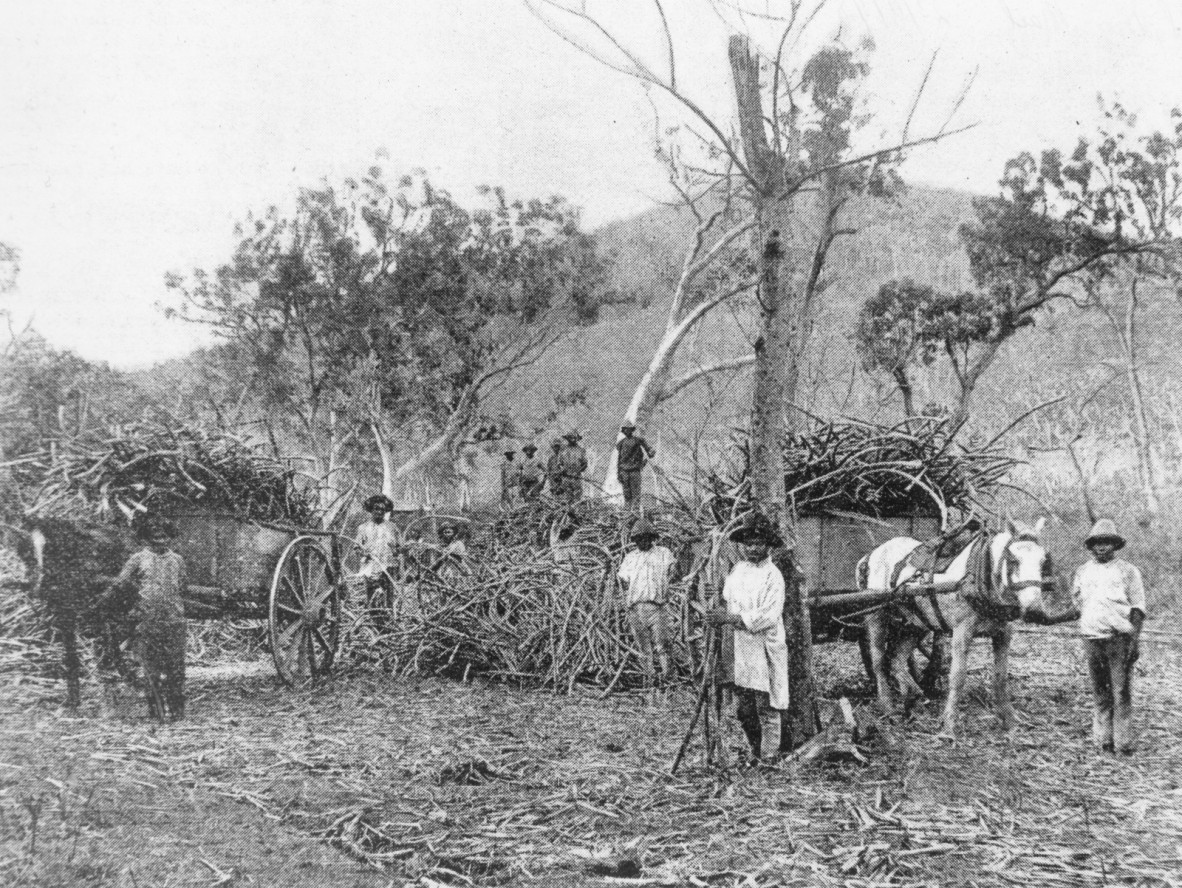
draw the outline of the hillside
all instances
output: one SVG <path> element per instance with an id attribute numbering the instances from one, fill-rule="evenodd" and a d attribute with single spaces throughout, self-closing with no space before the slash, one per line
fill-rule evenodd
<path id="1" fill-rule="evenodd" d="M 831 262 L 831 280 L 818 315 L 801 390 L 802 407 L 821 416 L 848 414 L 889 421 L 898 415 L 898 397 L 886 380 L 870 378 L 861 370 L 850 337 L 861 300 L 891 278 L 910 277 L 950 292 L 974 286 L 957 232 L 959 224 L 972 218 L 971 194 L 915 186 L 894 203 L 866 202 L 850 211 L 860 233 L 839 243 Z M 556 399 L 577 391 L 585 398 L 562 412 L 557 424 L 582 429 L 590 456 L 602 471 L 620 417 L 661 333 L 671 291 L 694 228 L 687 212 L 661 207 L 599 229 L 600 245 L 615 258 L 614 285 L 636 295 L 636 304 L 612 310 L 593 326 L 579 330 L 521 378 L 506 409 L 525 426 L 553 410 Z M 1043 314 L 1035 327 L 1022 331 L 1005 349 L 978 389 L 974 427 L 984 433 L 1000 430 L 1028 408 L 1107 376 L 1100 362 L 1117 352 L 1101 318 L 1061 304 Z M 709 464 L 726 440 L 729 428 L 744 424 L 749 394 L 746 371 L 714 379 L 711 387 L 697 383 L 666 404 L 648 434 L 683 471 L 693 451 Z M 1182 313 L 1173 298 L 1148 300 L 1140 317 L 1144 369 L 1151 392 L 1169 392 L 1178 365 L 1173 345 L 1182 333 Z M 679 356 L 679 370 L 749 352 L 755 321 L 749 305 L 719 309 L 704 321 Z M 938 366 L 915 379 L 917 404 L 945 402 L 953 386 Z M 1108 446 L 1124 434 L 1123 419 L 1114 416 L 1114 424 L 1095 444 Z M 1044 459 L 1050 471 L 1064 468 L 1055 459 Z M 1109 388 L 1122 397 L 1122 379 Z M 1026 430 L 1028 440 L 1040 435 Z"/>

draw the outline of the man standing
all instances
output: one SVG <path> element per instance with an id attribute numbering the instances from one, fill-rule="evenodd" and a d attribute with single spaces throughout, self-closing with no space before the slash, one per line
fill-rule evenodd
<path id="1" fill-rule="evenodd" d="M 773 762 L 779 754 L 782 712 L 788 708 L 787 642 L 782 613 L 785 601 L 785 583 L 782 575 L 769 558 L 770 549 L 784 544 L 766 516 L 753 512 L 747 515 L 731 537 L 739 546 L 741 559 L 727 577 L 723 591 L 724 604 L 706 614 L 710 625 L 728 627 L 733 633 L 733 664 L 732 686 L 737 698 L 736 715 L 751 747 L 753 761 Z"/>
<path id="2" fill-rule="evenodd" d="M 577 430 L 573 430 L 564 436 L 566 444 L 559 453 L 562 476 L 562 486 L 566 502 L 573 504 L 581 500 L 583 493 L 583 474 L 588 467 L 588 462 L 585 449 L 578 443 L 582 437 Z"/>
<path id="3" fill-rule="evenodd" d="M 634 434 L 636 426 L 630 421 L 625 421 L 620 430 L 624 437 L 617 442 L 617 477 L 622 487 L 625 505 L 628 510 L 638 509 L 641 493 L 643 469 L 649 459 L 655 456 L 655 451 L 644 438 Z"/>
<path id="4" fill-rule="evenodd" d="M 545 484 L 547 468 L 536 455 L 537 448 L 534 444 L 530 443 L 521 448 L 525 456 L 520 468 L 520 490 L 522 499 L 527 502 L 536 501 L 540 495 Z"/>
<path id="5" fill-rule="evenodd" d="M 514 460 L 516 450 L 504 450 L 505 461 L 501 465 L 501 504 L 503 508 L 512 508 L 517 504 L 520 487 L 520 467 Z"/>
<path id="6" fill-rule="evenodd" d="M 389 619 L 395 605 L 393 579 L 397 545 L 399 540 L 397 528 L 387 519 L 394 507 L 392 501 L 383 494 L 375 494 L 364 500 L 363 509 L 369 516 L 369 521 L 361 523 L 357 531 L 356 548 L 360 556 L 359 570 L 349 587 L 362 595 L 364 605 L 372 618 L 379 620 Z"/>
<path id="7" fill-rule="evenodd" d="M 557 499 L 563 499 L 561 452 L 564 443 L 561 438 L 554 438 L 551 443 L 551 452 L 546 465 L 546 475 L 551 496 Z"/>
<path id="8" fill-rule="evenodd" d="M 618 577 L 623 588 L 629 624 L 639 649 L 641 666 L 648 686 L 654 684 L 653 655 L 655 649 L 658 659 L 661 678 L 668 676 L 670 664 L 666 608 L 671 573 L 675 565 L 674 556 L 668 548 L 654 544 L 659 535 L 651 523 L 642 517 L 633 528 L 631 536 L 636 548 L 625 555 L 618 572 Z"/>
<path id="9" fill-rule="evenodd" d="M 156 517 L 145 522 L 143 537 L 145 547 L 131 556 L 112 585 L 114 590 L 132 590 L 136 593 L 134 649 L 141 665 L 149 694 L 148 703 L 150 715 L 162 721 L 167 714 L 172 721 L 183 718 L 185 710 L 185 654 L 187 630 L 183 599 L 187 585 L 184 559 L 170 547 L 175 531 L 170 521 Z"/>
<path id="10" fill-rule="evenodd" d="M 1133 666 L 1139 657 L 1139 638 L 1146 609 L 1144 586 L 1140 570 L 1130 563 L 1114 556 L 1126 544 L 1111 519 L 1100 519 L 1084 542 L 1092 558 L 1077 569 L 1073 582 L 1073 601 L 1080 612 L 1079 623 L 1093 691 L 1093 716 L 1092 739 L 1097 748 L 1127 755 L 1133 752 L 1131 686 Z"/>

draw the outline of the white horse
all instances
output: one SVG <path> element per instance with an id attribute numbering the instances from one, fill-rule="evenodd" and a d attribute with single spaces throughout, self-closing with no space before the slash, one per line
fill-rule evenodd
<path id="1" fill-rule="evenodd" d="M 864 591 L 899 593 L 884 607 L 873 611 L 866 619 L 865 625 L 879 701 L 887 715 L 894 711 L 895 701 L 890 679 L 892 672 L 899 677 L 905 701 L 921 692 L 906 666 L 918 640 L 928 631 L 952 635 L 952 663 L 941 736 L 954 737 L 958 705 L 963 692 L 971 639 L 980 636 L 990 636 L 994 653 L 993 689 L 995 706 L 1003 729 L 1009 731 L 1015 719 L 1008 686 L 1008 656 L 1011 639 L 1010 620 L 1019 615 L 1025 621 L 1043 624 L 1071 619 L 1069 615 L 1052 620 L 1047 615 L 1042 591 L 1050 586 L 1050 560 L 1039 538 L 1046 520 L 1041 518 L 1031 527 L 1008 521 L 1006 531 L 985 537 L 987 568 L 980 573 L 994 599 L 1016 601 L 1016 614 L 1002 608 L 986 607 L 980 599 L 965 597 L 964 584 L 976 561 L 974 550 L 983 543 L 975 540 L 956 556 L 945 572 L 919 581 L 933 590 L 931 594 L 911 595 L 906 584 L 916 578 L 917 568 L 907 560 L 921 542 L 907 537 L 894 538 L 877 547 L 859 564 L 859 587 Z M 888 641 L 895 641 L 893 663 L 887 663 Z"/>

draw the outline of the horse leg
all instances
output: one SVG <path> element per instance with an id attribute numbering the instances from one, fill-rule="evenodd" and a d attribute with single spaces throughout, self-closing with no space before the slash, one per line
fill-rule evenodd
<path id="1" fill-rule="evenodd" d="M 947 699 L 945 705 L 942 728 L 940 736 L 946 739 L 955 738 L 957 711 L 960 698 L 963 693 L 967 670 L 969 650 L 974 628 L 974 622 L 971 618 L 960 621 L 953 629 L 951 646 L 952 650 L 951 668 Z"/>
<path id="2" fill-rule="evenodd" d="M 903 631 L 897 641 L 893 659 L 892 673 L 898 678 L 903 699 L 904 711 L 909 712 L 914 701 L 918 698 L 922 698 L 923 692 L 912 676 L 910 668 L 910 661 L 918 640 L 915 633 L 909 629 Z"/>
<path id="3" fill-rule="evenodd" d="M 59 613 L 58 628 L 61 634 L 64 654 L 63 663 L 66 675 L 67 689 L 66 706 L 72 709 L 79 708 L 81 701 L 81 686 L 80 675 L 81 667 L 77 639 L 77 614 L 67 608 Z"/>
<path id="4" fill-rule="evenodd" d="M 991 637 L 994 654 L 993 687 L 994 702 L 1003 732 L 1012 730 L 1014 722 L 1014 713 L 1008 685 L 1008 657 L 1012 635 L 1011 627 L 1007 624 Z"/>
<path id="5" fill-rule="evenodd" d="M 878 699 L 884 715 L 889 718 L 894 713 L 895 703 L 893 690 L 891 686 L 888 663 L 889 616 L 884 608 L 869 613 L 864 620 L 864 628 L 871 667 L 875 681 Z"/>

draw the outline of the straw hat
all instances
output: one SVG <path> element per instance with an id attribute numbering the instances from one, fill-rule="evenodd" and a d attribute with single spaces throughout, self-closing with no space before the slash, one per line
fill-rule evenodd
<path id="1" fill-rule="evenodd" d="M 642 517 L 636 522 L 631 531 L 630 537 L 633 541 L 644 537 L 657 538 L 659 534 L 655 527 L 645 518 Z"/>
<path id="2" fill-rule="evenodd" d="M 1119 533 L 1114 522 L 1110 519 L 1100 519 L 1095 524 L 1085 541 L 1085 546 L 1090 547 L 1096 543 L 1111 542 L 1118 551 L 1126 545 L 1126 541 Z"/>
<path id="3" fill-rule="evenodd" d="M 760 542 L 764 542 L 772 548 L 783 546 L 783 541 L 769 519 L 761 513 L 753 511 L 747 513 L 742 519 L 738 528 L 731 533 L 731 539 L 740 544 Z"/>
<path id="4" fill-rule="evenodd" d="M 564 435 L 565 439 L 572 442 L 575 442 L 583 438 L 577 430 L 573 430 Z"/>

